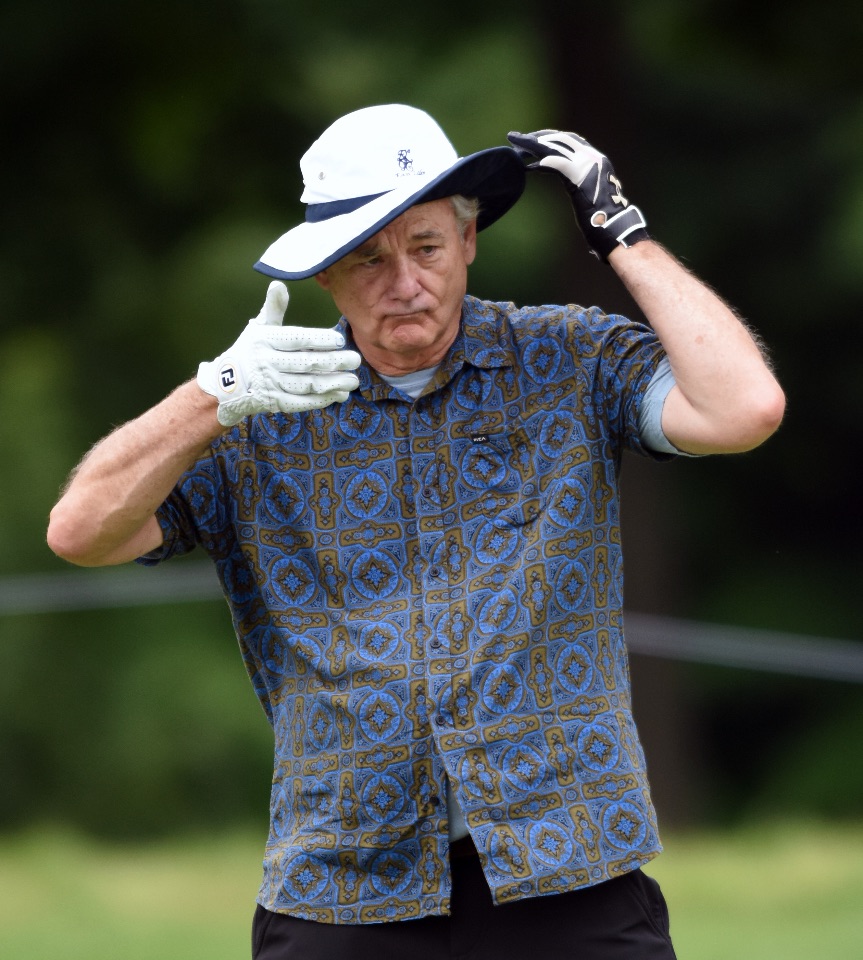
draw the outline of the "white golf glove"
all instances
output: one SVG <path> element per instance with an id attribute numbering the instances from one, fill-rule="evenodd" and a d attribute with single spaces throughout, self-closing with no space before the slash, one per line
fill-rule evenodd
<path id="1" fill-rule="evenodd" d="M 623 194 L 620 183 L 608 158 L 576 133 L 552 130 L 541 130 L 533 133 L 509 132 L 508 139 L 529 170 L 552 170 L 559 174 L 570 196 L 577 221 L 593 253 L 603 261 L 607 261 L 608 254 L 618 246 L 628 247 L 649 237 L 644 216 L 639 208 L 631 204 Z"/>
<path id="2" fill-rule="evenodd" d="M 251 320 L 231 348 L 212 361 L 200 363 L 196 380 L 201 389 L 219 401 L 217 416 L 223 426 L 232 426 L 247 416 L 264 412 L 290 413 L 321 408 L 335 402 L 343 402 L 360 383 L 353 372 L 361 363 L 360 354 L 344 349 L 345 339 L 337 330 L 308 328 L 282 325 L 289 298 L 286 286 L 280 281 L 273 281 L 268 288 L 264 304 L 258 316 Z"/>

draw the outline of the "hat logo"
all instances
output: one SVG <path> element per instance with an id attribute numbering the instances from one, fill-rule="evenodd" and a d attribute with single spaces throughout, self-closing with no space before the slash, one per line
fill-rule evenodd
<path id="1" fill-rule="evenodd" d="M 398 151 L 397 158 L 398 164 L 401 170 L 406 173 L 411 171 L 413 167 L 413 161 L 410 156 L 410 149 L 402 149 Z"/>

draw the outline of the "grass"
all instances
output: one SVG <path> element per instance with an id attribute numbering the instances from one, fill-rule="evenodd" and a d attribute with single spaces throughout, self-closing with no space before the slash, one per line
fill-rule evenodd
<path id="1" fill-rule="evenodd" d="M 264 839 L 235 836 L 159 844 L 106 846 L 61 832 L 48 831 L 0 840 L 0 957 L 27 960 L 229 960 L 250 956 L 250 928 Z"/>
<path id="2" fill-rule="evenodd" d="M 729 833 L 668 837 L 665 852 L 647 869 L 661 884 L 669 904 L 674 943 L 680 960 L 799 960 L 828 956 L 832 960 L 859 960 L 863 955 L 863 825 L 828 825 L 805 822 L 759 825 Z"/>
<path id="3" fill-rule="evenodd" d="M 236 834 L 147 845 L 104 845 L 60 831 L 44 830 L 0 839 L 0 956 L 24 960 L 235 960 L 247 960 L 253 900 L 258 884 L 263 837 Z M 647 869 L 661 882 L 671 909 L 672 929 L 679 960 L 802 960 L 821 955 L 836 960 L 856 960 L 863 955 L 863 826 L 783 823 L 721 833 L 672 834 L 666 837 L 666 852 Z"/>

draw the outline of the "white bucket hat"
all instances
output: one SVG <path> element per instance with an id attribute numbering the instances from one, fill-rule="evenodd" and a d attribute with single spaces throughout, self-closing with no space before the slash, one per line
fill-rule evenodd
<path id="1" fill-rule="evenodd" d="M 480 199 L 477 229 L 484 229 L 508 211 L 524 191 L 524 165 L 511 147 L 493 147 L 461 159 L 437 123 L 427 113 L 409 106 L 395 104 L 365 108 L 346 115 L 331 125 L 304 155 L 300 162 L 305 188 L 300 200 L 307 204 L 306 221 L 274 241 L 254 267 L 267 276 L 288 280 L 304 279 L 322 271 L 368 239 L 414 204 L 459 194 Z"/>

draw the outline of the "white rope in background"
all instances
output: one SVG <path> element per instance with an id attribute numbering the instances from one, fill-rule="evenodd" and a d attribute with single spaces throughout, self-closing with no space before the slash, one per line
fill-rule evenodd
<path id="1" fill-rule="evenodd" d="M 627 646 L 635 654 L 838 681 L 863 683 L 863 643 L 699 622 L 626 611 Z M 55 573 L 0 577 L 0 616 L 15 616 L 213 600 L 224 600 L 214 569 L 209 563 L 176 561 L 172 564 L 146 569 L 136 565 Z"/>

